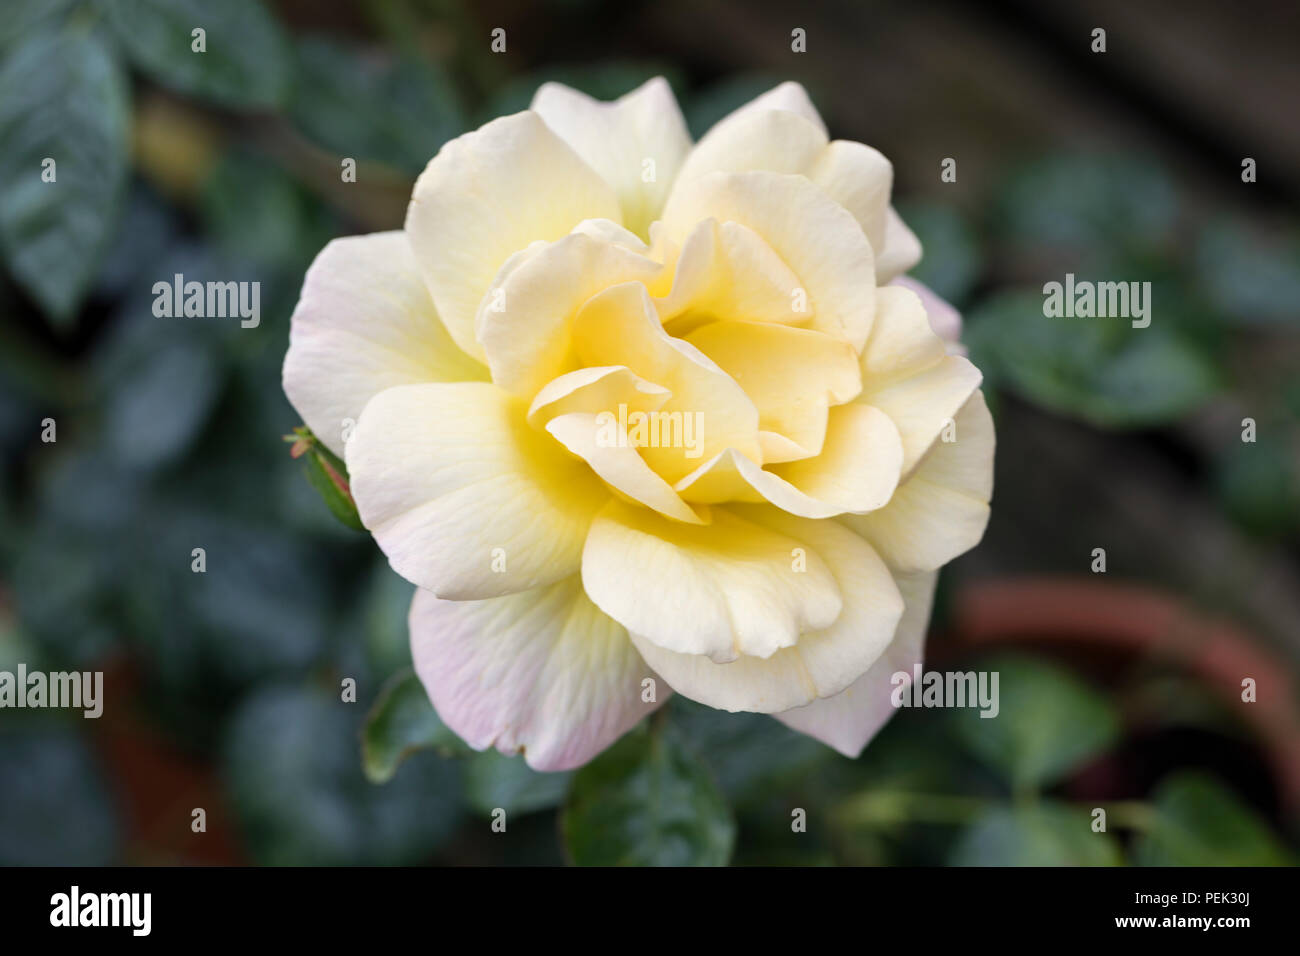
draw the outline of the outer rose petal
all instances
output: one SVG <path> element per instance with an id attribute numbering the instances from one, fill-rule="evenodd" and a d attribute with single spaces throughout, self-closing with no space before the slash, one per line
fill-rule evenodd
<path id="1" fill-rule="evenodd" d="M 446 599 L 469 600 L 509 594 L 567 578 L 578 570 L 590 519 L 610 495 L 586 464 L 569 456 L 548 436 L 527 425 L 525 403 L 489 383 L 402 385 L 379 394 L 367 405 L 345 450 L 352 490 L 362 520 L 398 574 Z"/>
<path id="2" fill-rule="evenodd" d="M 943 342 L 930 326 L 922 299 L 915 293 L 898 282 L 878 289 L 877 310 L 870 335 L 860 357 L 863 385 L 877 390 L 915 375 L 940 362 L 946 353 Z"/>
<path id="3" fill-rule="evenodd" d="M 912 474 L 899 488 L 885 507 L 865 515 L 846 515 L 839 519 L 870 541 L 890 566 L 900 572 L 932 571 L 978 544 L 989 520 L 995 441 L 993 423 L 981 392 L 976 391 L 954 418 L 955 442 L 936 441 Z"/>
<path id="4" fill-rule="evenodd" d="M 941 433 L 949 420 L 958 412 L 983 379 L 979 370 L 963 357 L 946 354 L 942 340 L 932 330 L 918 295 L 898 285 L 879 289 L 878 306 L 871 334 L 861 354 L 863 390 L 857 401 L 877 407 L 889 415 L 898 427 L 904 446 L 903 476 L 908 476 Z"/>
<path id="5" fill-rule="evenodd" d="M 894 421 L 902 438 L 904 451 L 903 474 L 908 475 L 939 436 L 945 426 L 978 388 L 982 380 L 982 373 L 964 357 L 946 355 L 940 362 L 912 377 L 878 391 L 865 389 L 859 400 L 882 410 Z"/>
<path id="6" fill-rule="evenodd" d="M 854 215 L 870 240 L 877 255 L 877 281 L 883 283 L 882 272 L 889 259 L 891 250 L 886 249 L 890 197 L 893 184 L 893 168 L 888 159 L 876 149 L 853 141 L 836 140 L 828 144 L 805 174 Z"/>
<path id="7" fill-rule="evenodd" d="M 938 572 L 896 576 L 895 581 L 906 605 L 893 641 L 866 673 L 841 693 L 774 715 L 777 719 L 794 729 L 814 737 L 848 757 L 855 758 L 895 712 L 890 698 L 895 688 L 891 680 L 894 674 L 901 671 L 911 675 L 914 665 L 922 661 L 924 641 Z"/>
<path id="8" fill-rule="evenodd" d="M 909 270 L 919 262 L 922 257 L 922 248 L 918 239 L 892 207 L 886 213 L 884 238 L 881 245 L 877 269 L 879 281 L 886 282 Z"/>
<path id="9" fill-rule="evenodd" d="M 443 601 L 424 589 L 416 592 L 410 611 L 411 646 L 416 670 L 441 719 L 474 749 L 482 750 L 494 745 L 503 753 L 523 752 L 528 765 L 539 771 L 563 771 L 586 763 L 668 698 L 668 688 L 658 692 L 655 704 L 641 701 L 641 680 L 654 676 L 630 642 L 624 629 L 597 609 L 585 596 L 577 576 L 510 596 L 480 601 Z"/>
<path id="10" fill-rule="evenodd" d="M 283 369 L 283 387 L 291 403 L 320 440 L 334 452 L 342 456 L 344 420 L 356 421 L 369 398 L 392 386 L 422 382 L 450 382 L 486 379 L 488 370 L 465 354 L 450 338 L 434 308 L 405 235 L 399 231 L 335 239 L 318 254 L 306 275 L 301 296 L 291 319 L 290 342 Z"/>
<path id="11" fill-rule="evenodd" d="M 760 170 L 778 173 L 805 173 L 812 168 L 828 145 L 824 128 L 802 116 L 785 110 L 753 110 L 721 120 L 697 144 L 683 164 L 680 175 L 683 181 L 716 172 L 734 172 Z"/>
<path id="12" fill-rule="evenodd" d="M 793 559 L 801 542 L 716 508 L 712 524 L 703 527 L 670 521 L 646 510 L 614 500 L 594 519 L 584 552 L 582 575 L 586 591 L 596 604 L 638 636 L 642 647 L 651 643 L 688 656 L 705 655 L 717 661 L 731 661 L 744 654 L 763 658 L 795 643 L 802 632 L 827 627 L 839 616 L 843 602 L 834 576 L 815 552 L 806 554 L 806 571 L 796 571 Z"/>
<path id="13" fill-rule="evenodd" d="M 720 121 L 700 140 L 681 168 L 679 183 L 713 172 L 734 172 L 752 170 L 803 174 L 853 214 L 868 238 L 876 254 L 877 281 L 882 284 L 913 267 L 922 255 L 919 242 L 890 206 L 893 177 L 892 165 L 878 150 L 853 141 L 828 141 L 826 129 L 801 86 L 785 83 Z"/>
<path id="14" fill-rule="evenodd" d="M 791 81 L 786 81 L 743 105 L 722 119 L 715 125 L 715 129 L 752 114 L 775 110 L 781 110 L 795 113 L 812 123 L 825 135 L 826 131 L 825 125 L 807 92 L 801 84 Z"/>
<path id="15" fill-rule="evenodd" d="M 475 317 L 484 295 L 505 260 L 537 240 L 559 240 L 585 219 L 620 220 L 619 204 L 612 188 L 533 113 L 525 112 L 497 119 L 444 145 L 418 179 L 409 205 L 405 227 L 435 305 L 456 342 L 472 356 L 483 361 L 485 355 L 475 336 Z"/>
<path id="16" fill-rule="evenodd" d="M 900 276 L 892 280 L 891 285 L 900 286 L 914 291 L 922 301 L 931 328 L 945 343 L 947 354 L 966 355 L 967 351 L 960 341 L 963 324 L 960 312 L 953 306 L 922 283 L 908 276 Z"/>
<path id="17" fill-rule="evenodd" d="M 622 209 L 622 224 L 645 239 L 649 224 L 658 217 L 682 161 L 691 148 L 689 133 L 669 84 L 659 76 L 611 103 L 603 103 L 560 83 L 548 82 L 539 87 L 530 107 L 615 189 Z M 646 159 L 653 161 L 654 181 L 644 181 Z"/>
<path id="18" fill-rule="evenodd" d="M 819 555 L 831 571 L 843 596 L 843 611 L 828 628 L 803 633 L 795 646 L 785 648 L 765 659 L 746 655 L 732 662 L 718 664 L 704 656 L 674 653 L 632 632 L 632 639 L 647 661 L 677 692 L 714 708 L 774 713 L 840 692 L 872 666 L 892 640 L 904 608 L 903 601 L 888 569 L 865 541 L 834 522 L 792 518 L 766 506 L 736 506 L 732 510 L 794 540 L 807 552 L 810 570 L 812 556 Z"/>

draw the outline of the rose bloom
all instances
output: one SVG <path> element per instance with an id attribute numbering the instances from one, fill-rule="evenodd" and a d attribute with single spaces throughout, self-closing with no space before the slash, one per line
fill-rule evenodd
<path id="1" fill-rule="evenodd" d="M 324 444 L 345 458 L 359 515 L 396 571 L 418 586 L 408 618 L 415 668 L 441 718 L 472 747 L 522 753 L 536 770 L 581 766 L 676 692 L 717 709 L 764 713 L 855 756 L 891 714 L 891 676 L 919 662 L 939 567 L 979 542 L 989 515 L 994 434 L 976 368 L 950 343 L 961 325 L 957 312 L 902 274 L 920 260 L 920 245 L 891 207 L 892 165 L 872 147 L 832 140 L 801 85 L 785 83 L 726 117 L 693 146 L 668 84 L 658 78 L 610 104 L 553 83 L 541 87 L 529 110 L 498 119 L 445 145 L 417 180 L 403 230 L 334 240 L 314 260 L 294 314 L 283 378 L 287 397 Z"/>

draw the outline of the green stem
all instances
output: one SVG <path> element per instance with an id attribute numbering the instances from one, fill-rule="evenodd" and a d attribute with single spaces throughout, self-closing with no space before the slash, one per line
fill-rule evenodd
<path id="1" fill-rule="evenodd" d="M 982 813 L 1005 802 L 1001 799 L 896 791 L 879 791 L 860 794 L 839 805 L 834 812 L 836 822 L 844 826 L 865 827 L 902 823 L 919 823 L 960 826 L 968 823 Z M 1148 805 L 1139 801 L 1098 802 L 1105 809 L 1112 824 L 1123 829 L 1148 830 L 1155 822 L 1155 811 Z M 1036 794 L 1028 798 L 1023 792 L 1015 795 L 1014 802 L 1024 805 L 1024 801 L 1037 799 Z M 1080 814 L 1088 814 L 1094 808 L 1090 805 L 1077 805 Z"/>
<path id="2" fill-rule="evenodd" d="M 1140 801 L 1125 801 L 1101 805 L 1107 812 L 1110 821 L 1115 825 L 1121 828 L 1143 831 L 1150 830 L 1155 824 L 1157 820 L 1157 814 L 1153 807 Z"/>
<path id="3" fill-rule="evenodd" d="M 993 805 L 996 801 L 972 797 L 931 794 L 881 791 L 862 794 L 845 802 L 836 811 L 837 820 L 847 825 L 866 825 L 908 822 L 947 824 L 964 824 Z"/>

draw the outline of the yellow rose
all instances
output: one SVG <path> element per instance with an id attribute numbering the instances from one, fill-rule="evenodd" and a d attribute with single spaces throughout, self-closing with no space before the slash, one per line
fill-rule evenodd
<path id="1" fill-rule="evenodd" d="M 977 543 L 988 519 L 994 437 L 976 368 L 933 331 L 918 292 L 894 281 L 920 258 L 920 245 L 889 205 L 893 168 L 879 152 L 858 143 L 831 140 L 802 87 L 787 82 L 727 117 L 693 147 L 667 83 L 658 78 L 609 105 L 553 83 L 540 88 L 530 110 L 498 119 L 445 145 L 417 181 L 403 231 L 334 240 L 310 267 L 293 321 L 283 383 L 290 400 L 322 441 L 346 459 L 360 516 L 397 572 L 419 586 L 409 621 L 415 666 L 441 718 L 473 747 L 523 752 L 534 769 L 555 770 L 584 764 L 675 691 L 715 708 L 766 713 L 855 755 L 889 715 L 890 676 L 919 662 L 938 567 Z"/>

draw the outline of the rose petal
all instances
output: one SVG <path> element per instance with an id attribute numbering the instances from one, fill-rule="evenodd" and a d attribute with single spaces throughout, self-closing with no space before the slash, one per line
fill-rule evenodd
<path id="1" fill-rule="evenodd" d="M 882 507 L 892 496 L 898 482 L 903 448 L 896 428 L 885 413 L 865 405 L 852 404 L 830 409 L 827 439 L 819 456 L 763 468 L 730 449 L 712 460 L 674 486 L 686 500 L 695 502 L 756 501 L 761 497 L 782 510 L 801 517 L 820 519 L 852 512 L 865 512 Z"/>
<path id="2" fill-rule="evenodd" d="M 404 233 L 395 231 L 332 240 L 317 256 L 306 275 L 300 299 L 291 318 L 290 342 L 283 369 L 283 386 L 289 400 L 318 438 L 335 454 L 344 454 L 343 434 L 349 423 L 355 424 L 369 398 L 392 386 L 422 382 L 486 380 L 487 370 L 455 345 L 435 310 Z"/>
<path id="3" fill-rule="evenodd" d="M 892 280 L 891 285 L 900 286 L 911 290 L 916 293 L 922 302 L 931 328 L 945 343 L 946 350 L 949 354 L 966 355 L 966 350 L 960 341 L 963 324 L 960 312 L 953 306 L 922 283 L 908 276 L 900 276 Z"/>
<path id="4" fill-rule="evenodd" d="M 631 281 L 651 283 L 664 272 L 663 266 L 644 255 L 647 250 L 595 236 L 583 229 L 550 244 L 540 244 L 502 269 L 478 313 L 478 334 L 497 385 L 529 399 L 549 380 L 573 368 L 570 328 L 574 317 L 592 296 L 609 287 Z"/>
<path id="5" fill-rule="evenodd" d="M 808 573 L 812 572 L 814 556 L 828 567 L 843 598 L 843 611 L 826 628 L 804 631 L 794 646 L 786 647 L 765 658 L 744 655 L 729 663 L 716 663 L 705 656 L 676 653 L 630 629 L 633 640 L 645 659 L 677 692 L 712 707 L 732 711 L 779 712 L 840 692 L 871 667 L 891 642 L 903 611 L 903 601 L 888 569 L 865 541 L 834 522 L 796 519 L 764 506 L 734 506 L 737 515 L 797 543 L 808 559 Z"/>
<path id="6" fill-rule="evenodd" d="M 896 575 L 895 580 L 906 606 L 893 640 L 877 660 L 860 678 L 840 693 L 773 715 L 791 728 L 818 739 L 850 758 L 856 758 L 879 730 L 895 713 L 890 697 L 896 686 L 892 678 L 900 671 L 912 675 L 914 666 L 923 660 L 924 641 L 938 573 L 933 572 L 917 575 Z"/>
<path id="7" fill-rule="evenodd" d="M 825 439 L 828 407 L 851 401 L 861 390 L 861 379 L 857 354 L 848 342 L 810 330 L 771 324 L 740 321 L 718 321 L 701 327 L 685 337 L 737 381 L 759 410 L 759 428 L 784 435 L 803 449 L 803 457 L 820 454 Z"/>
<path id="8" fill-rule="evenodd" d="M 805 88 L 797 82 L 786 81 L 742 105 L 717 123 L 715 129 L 753 114 L 774 110 L 781 110 L 795 113 L 812 123 L 825 135 L 825 126 Z"/>
<path id="9" fill-rule="evenodd" d="M 565 578 L 577 572 L 590 519 L 610 495 L 586 464 L 571 457 L 547 435 L 527 426 L 525 403 L 489 383 L 403 385 L 378 394 L 366 407 L 346 448 L 346 460 L 360 517 L 398 574 L 441 597 L 457 600 L 479 599 L 517 592 Z"/>
<path id="10" fill-rule="evenodd" d="M 416 670 L 442 720 L 473 748 L 483 750 L 493 746 L 507 754 L 522 751 L 529 766 L 538 771 L 562 771 L 585 764 L 656 708 L 672 693 L 667 686 L 656 687 L 654 702 L 643 702 L 642 681 L 655 677 L 630 642 L 624 629 L 597 609 L 585 596 L 575 575 L 548 586 L 482 601 L 445 601 L 424 590 L 417 590 L 410 611 L 411 648 Z"/>
<path id="11" fill-rule="evenodd" d="M 559 83 L 545 82 L 534 96 L 531 107 L 581 157 L 615 189 L 621 208 L 623 225 L 644 238 L 651 222 L 657 219 L 680 166 L 691 147 L 689 132 L 668 82 L 658 76 L 613 102 L 602 102 Z"/>
<path id="12" fill-rule="evenodd" d="M 760 172 L 716 173 L 680 182 L 670 197 L 663 218 L 665 236 L 680 242 L 700 220 L 711 218 L 738 223 L 756 232 L 796 274 L 806 291 L 811 313 L 811 328 L 848 340 L 858 350 L 866 340 L 875 306 L 875 278 L 872 249 L 866 236 L 851 214 L 803 176 Z"/>
<path id="13" fill-rule="evenodd" d="M 583 584 L 595 604 L 638 636 L 641 645 L 651 644 L 689 656 L 706 655 L 716 661 L 734 660 L 742 654 L 765 657 L 798 641 L 800 633 L 829 626 L 841 612 L 842 600 L 834 578 L 816 553 L 807 554 L 807 571 L 794 570 L 793 554 L 800 542 L 717 508 L 712 511 L 712 523 L 704 527 L 675 522 L 619 501 L 611 501 L 593 521 L 583 557 Z"/>
<path id="14" fill-rule="evenodd" d="M 685 437 L 689 420 L 692 442 L 671 442 L 639 448 L 641 456 L 668 484 L 675 482 L 722 449 L 733 447 L 758 458 L 758 411 L 739 385 L 696 347 L 665 332 L 646 288 L 638 283 L 629 283 L 608 289 L 592 298 L 580 311 L 572 324 L 575 357 L 579 366 L 625 366 L 644 379 L 669 390 L 671 396 L 656 412 L 657 416 L 678 416 L 682 425 L 672 433 Z"/>
<path id="15" fill-rule="evenodd" d="M 475 317 L 485 293 L 505 260 L 535 241 L 560 239 L 585 219 L 620 220 L 619 203 L 612 188 L 534 113 L 525 112 L 497 119 L 444 145 L 418 179 L 408 210 L 405 227 L 432 298 L 451 335 L 465 352 L 482 361 L 486 356 L 475 336 Z"/>
<path id="16" fill-rule="evenodd" d="M 976 545 L 982 537 L 989 518 L 995 444 L 993 423 L 981 392 L 975 392 L 954 418 L 955 442 L 937 441 L 885 507 L 865 515 L 846 515 L 840 520 L 869 540 L 893 569 L 904 572 L 935 570 Z"/>
<path id="17" fill-rule="evenodd" d="M 697 524 L 705 523 L 704 519 L 682 499 L 668 483 L 651 469 L 615 418 L 613 422 L 591 413 L 574 412 L 557 416 L 547 421 L 546 430 L 571 452 L 586 461 L 595 473 L 613 488 L 630 498 L 670 518 Z"/>

